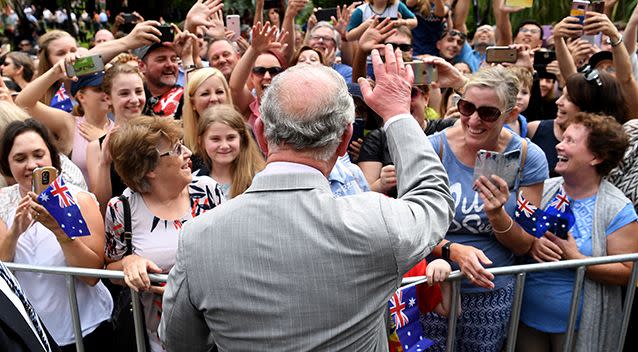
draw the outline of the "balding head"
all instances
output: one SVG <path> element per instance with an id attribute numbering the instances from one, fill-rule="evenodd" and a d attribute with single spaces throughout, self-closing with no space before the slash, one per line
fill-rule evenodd
<path id="1" fill-rule="evenodd" d="M 323 66 L 297 65 L 276 76 L 265 93 L 261 102 L 261 119 L 264 125 L 264 135 L 271 151 L 284 144 L 289 147 L 299 151 L 312 151 L 317 160 L 327 160 L 334 156 L 335 152 L 348 125 L 354 121 L 354 104 L 343 78 L 333 69 Z M 300 99 L 299 92 L 305 92 L 304 99 Z"/>
<path id="2" fill-rule="evenodd" d="M 115 39 L 113 34 L 108 30 L 104 29 L 101 29 L 95 33 L 95 35 L 94 39 L 95 45 L 99 45 L 101 43 Z"/>

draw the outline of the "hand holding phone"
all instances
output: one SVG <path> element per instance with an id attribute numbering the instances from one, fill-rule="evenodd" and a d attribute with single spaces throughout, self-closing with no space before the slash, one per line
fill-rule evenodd
<path id="1" fill-rule="evenodd" d="M 226 18 L 226 28 L 234 33 L 232 40 L 232 41 L 236 41 L 241 34 L 241 30 L 240 17 L 239 15 L 227 15 Z"/>
<path id="2" fill-rule="evenodd" d="M 104 64 L 101 55 L 97 54 L 99 55 L 95 55 L 77 58 L 73 64 L 65 64 L 66 73 L 68 77 L 81 76 L 85 76 L 104 71 Z"/>
<path id="3" fill-rule="evenodd" d="M 32 175 L 32 191 L 37 195 L 41 194 L 58 176 L 58 170 L 51 166 L 47 166 L 43 167 L 38 167 L 33 170 Z"/>
<path id="4" fill-rule="evenodd" d="M 167 42 L 171 42 L 172 43 L 174 39 L 174 33 L 173 28 L 169 25 L 162 25 L 158 26 L 154 27 L 159 30 L 161 34 L 159 38 L 161 43 Z"/>
<path id="5" fill-rule="evenodd" d="M 486 49 L 486 63 L 516 63 L 518 55 L 516 48 L 511 48 L 507 46 L 491 46 Z"/>
<path id="6" fill-rule="evenodd" d="M 515 186 L 519 173 L 521 150 L 517 149 L 505 153 L 501 153 L 493 151 L 479 150 L 477 153 L 474 169 L 473 181 L 476 181 L 480 176 L 484 176 L 490 179 L 492 175 L 496 175 L 502 178 L 508 185 L 509 190 L 512 190 Z"/>
<path id="7" fill-rule="evenodd" d="M 589 1 L 583 0 L 573 0 L 572 7 L 570 12 L 570 16 L 577 17 L 579 20 L 579 24 L 583 25 L 583 24 L 587 10 L 589 5 Z"/>
<path id="8" fill-rule="evenodd" d="M 406 63 L 406 64 L 411 66 L 414 74 L 414 85 L 428 85 L 438 80 L 438 71 L 436 67 L 432 64 L 417 60 L 417 61 L 410 62 Z"/>

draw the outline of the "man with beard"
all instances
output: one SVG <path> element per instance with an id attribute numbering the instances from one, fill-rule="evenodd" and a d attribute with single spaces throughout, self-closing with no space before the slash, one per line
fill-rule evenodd
<path id="1" fill-rule="evenodd" d="M 141 58 L 139 65 L 141 71 L 145 77 L 145 87 L 147 99 L 143 114 L 161 116 L 173 116 L 176 120 L 180 118 L 182 109 L 184 88 L 178 85 L 177 82 L 179 72 L 178 63 L 178 56 L 171 43 L 155 43 L 148 47 L 143 47 L 137 55 Z"/>

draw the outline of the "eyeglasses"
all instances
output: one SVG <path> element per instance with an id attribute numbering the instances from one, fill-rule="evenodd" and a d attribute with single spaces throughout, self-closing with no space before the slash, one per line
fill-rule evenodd
<path id="1" fill-rule="evenodd" d="M 259 67 L 254 67 L 252 70 L 253 74 L 257 75 L 258 76 L 264 76 L 267 71 L 270 75 L 272 77 L 282 72 L 283 72 L 283 68 L 279 67 L 265 67 L 257 66 Z"/>
<path id="2" fill-rule="evenodd" d="M 160 153 L 159 157 L 170 156 L 180 156 L 183 154 L 185 147 L 180 139 L 175 145 L 172 150 L 161 153 L 158 149 L 159 154 Z"/>
<path id="3" fill-rule="evenodd" d="M 476 105 L 468 101 L 463 99 L 459 99 L 457 103 L 457 107 L 460 113 L 465 116 L 470 116 L 476 112 L 477 112 L 480 119 L 485 122 L 494 122 L 502 115 L 501 110 L 495 107 L 485 106 L 476 107 Z"/>
<path id="4" fill-rule="evenodd" d="M 541 30 L 537 28 L 520 28 L 519 31 L 519 33 L 523 33 L 538 34 L 542 31 Z"/>
<path id="5" fill-rule="evenodd" d="M 332 37 L 328 36 L 312 35 L 310 38 L 310 40 L 318 41 L 321 40 L 325 42 L 330 41 L 336 42 L 334 41 L 336 40 Z"/>
<path id="6" fill-rule="evenodd" d="M 464 40 L 467 38 L 467 35 L 464 33 L 454 29 L 451 30 L 442 32 L 440 39 L 441 37 L 441 39 L 447 36 L 447 35 L 452 36 L 452 37 L 457 36 Z"/>
<path id="7" fill-rule="evenodd" d="M 582 73 L 584 76 L 585 80 L 591 84 L 594 84 L 600 87 L 602 87 L 603 84 L 598 70 L 591 67 L 591 66 L 587 65 L 582 71 Z"/>
<path id="8" fill-rule="evenodd" d="M 384 43 L 392 45 L 394 51 L 395 50 L 398 48 L 403 52 L 407 52 L 411 50 L 412 49 L 412 45 L 411 44 L 399 43 Z"/>

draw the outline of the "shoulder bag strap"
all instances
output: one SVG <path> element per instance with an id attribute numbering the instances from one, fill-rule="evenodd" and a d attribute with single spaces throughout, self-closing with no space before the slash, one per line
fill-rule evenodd
<path id="1" fill-rule="evenodd" d="M 130 204 L 128 199 L 125 195 L 121 195 L 118 197 L 122 203 L 123 207 L 124 225 L 124 239 L 126 243 L 126 250 L 125 255 L 132 255 L 132 234 L 131 215 Z"/>
<path id="2" fill-rule="evenodd" d="M 526 139 L 527 138 L 522 138 L 522 145 L 521 149 L 522 149 L 521 161 L 519 171 L 519 182 L 523 181 L 522 180 L 522 176 L 525 164 L 527 153 L 528 147 L 528 143 Z"/>

